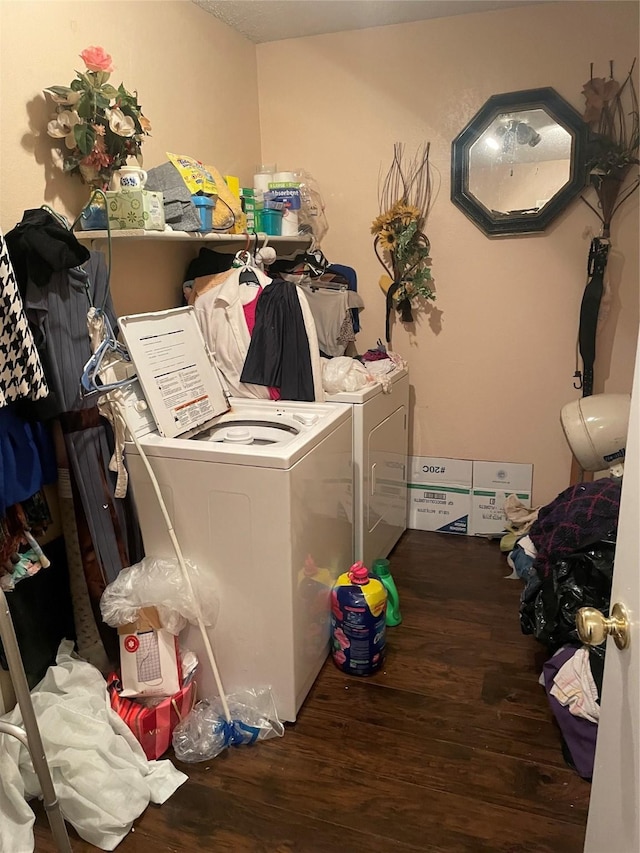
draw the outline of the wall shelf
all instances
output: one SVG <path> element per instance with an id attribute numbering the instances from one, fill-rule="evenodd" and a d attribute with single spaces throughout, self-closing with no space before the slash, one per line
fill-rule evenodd
<path id="1" fill-rule="evenodd" d="M 225 252 L 237 252 L 247 244 L 247 234 L 212 233 L 202 234 L 195 232 L 173 231 L 148 231 L 140 229 L 111 230 L 111 240 L 144 241 L 149 243 L 158 242 L 181 242 L 196 245 L 205 244 L 213 249 Z M 278 257 L 291 257 L 304 252 L 311 244 L 311 238 L 307 236 L 278 236 L 259 233 L 257 237 L 257 247 L 263 247 L 265 243 L 275 249 Z M 96 231 L 75 231 L 75 236 L 79 241 L 92 244 L 97 241 L 106 241 L 108 237 L 106 229 Z M 253 248 L 256 236 L 252 235 L 248 247 Z"/>

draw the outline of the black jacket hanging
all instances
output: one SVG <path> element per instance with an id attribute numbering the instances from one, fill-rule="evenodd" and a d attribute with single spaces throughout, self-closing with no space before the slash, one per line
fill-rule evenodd
<path id="1" fill-rule="evenodd" d="M 279 388 L 282 400 L 315 401 L 315 396 L 309 344 L 296 286 L 276 278 L 263 290 L 258 301 L 254 329 L 241 377 L 242 382 Z"/>
<path id="2" fill-rule="evenodd" d="M 66 228 L 44 208 L 25 210 L 21 222 L 6 234 L 6 242 L 14 268 L 20 291 L 23 296 L 29 279 L 40 287 L 46 287 L 53 273 L 79 266 L 86 262 L 90 256 L 89 250 L 78 241 L 74 233 Z"/>

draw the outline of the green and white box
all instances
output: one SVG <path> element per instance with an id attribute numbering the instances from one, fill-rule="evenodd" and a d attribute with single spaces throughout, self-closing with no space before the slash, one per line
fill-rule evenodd
<path id="1" fill-rule="evenodd" d="M 533 468 L 531 464 L 474 461 L 473 466 L 473 479 L 470 533 L 479 536 L 501 536 L 505 529 L 508 521 L 504 512 L 504 504 L 509 495 L 514 494 L 525 506 L 529 506 L 531 501 Z"/>
<path id="2" fill-rule="evenodd" d="M 408 481 L 408 528 L 438 532 L 468 534 L 471 509 L 472 461 L 468 460 L 433 457 L 410 457 L 410 467 Z"/>
<path id="3" fill-rule="evenodd" d="M 111 230 L 142 229 L 149 231 L 164 231 L 165 224 L 163 193 L 136 189 L 116 192 L 110 191 L 106 192 L 109 223 Z"/>

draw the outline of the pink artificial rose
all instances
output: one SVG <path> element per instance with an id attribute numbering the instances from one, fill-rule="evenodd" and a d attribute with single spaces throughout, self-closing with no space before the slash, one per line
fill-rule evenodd
<path id="1" fill-rule="evenodd" d="M 335 662 L 339 665 L 343 665 L 346 661 L 346 656 L 342 650 L 336 650 L 333 655 Z"/>
<path id="2" fill-rule="evenodd" d="M 98 72 L 100 71 L 109 72 L 113 71 L 112 57 L 105 52 L 104 48 L 97 46 L 91 46 L 81 52 L 80 56 L 84 62 L 88 70 Z"/>

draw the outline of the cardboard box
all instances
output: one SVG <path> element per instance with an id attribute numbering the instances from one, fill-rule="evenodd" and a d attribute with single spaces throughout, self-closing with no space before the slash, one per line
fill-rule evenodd
<path id="1" fill-rule="evenodd" d="M 172 696 L 180 690 L 181 683 L 179 654 L 177 637 L 162 628 L 157 611 L 154 607 L 141 609 L 136 623 L 118 626 L 120 649 L 122 691 L 120 695 L 124 697 L 145 696 Z"/>
<path id="2" fill-rule="evenodd" d="M 409 477 L 407 486 L 408 496 L 408 527 L 412 529 L 449 533 L 468 534 L 471 506 L 472 462 L 468 460 L 428 457 L 410 457 Z"/>
<path id="3" fill-rule="evenodd" d="M 473 466 L 473 487 L 478 488 L 504 490 L 511 492 L 531 492 L 532 484 L 533 468 L 532 464 L 474 461 Z"/>
<path id="4" fill-rule="evenodd" d="M 118 192 L 106 191 L 109 225 L 112 230 L 141 229 L 152 231 L 164 231 L 165 225 L 163 193 L 137 189 L 135 190 L 123 190 Z"/>
<path id="5" fill-rule="evenodd" d="M 514 494 L 528 507 L 531 501 L 533 466 L 529 464 L 473 461 L 473 479 L 471 521 L 469 532 L 473 535 L 501 537 L 506 527 L 507 521 L 503 508 L 507 495 Z"/>
<path id="6" fill-rule="evenodd" d="M 240 188 L 240 195 L 242 208 L 245 213 L 247 221 L 247 231 L 250 233 L 255 233 L 256 219 L 255 215 L 256 209 L 256 202 L 254 192 L 254 190 L 249 188 Z"/>
<path id="7" fill-rule="evenodd" d="M 501 536 L 507 522 L 503 509 L 506 498 L 509 494 L 516 494 L 525 505 L 530 505 L 533 466 L 529 464 L 476 461 L 435 457 L 410 457 L 408 484 L 408 527 L 412 529 L 483 536 Z"/>
<path id="8" fill-rule="evenodd" d="M 466 487 L 471 489 L 473 481 L 473 464 L 472 460 L 414 456 L 409 458 L 410 467 L 408 481 L 412 483 L 428 483 L 432 484 L 439 483 Z"/>

